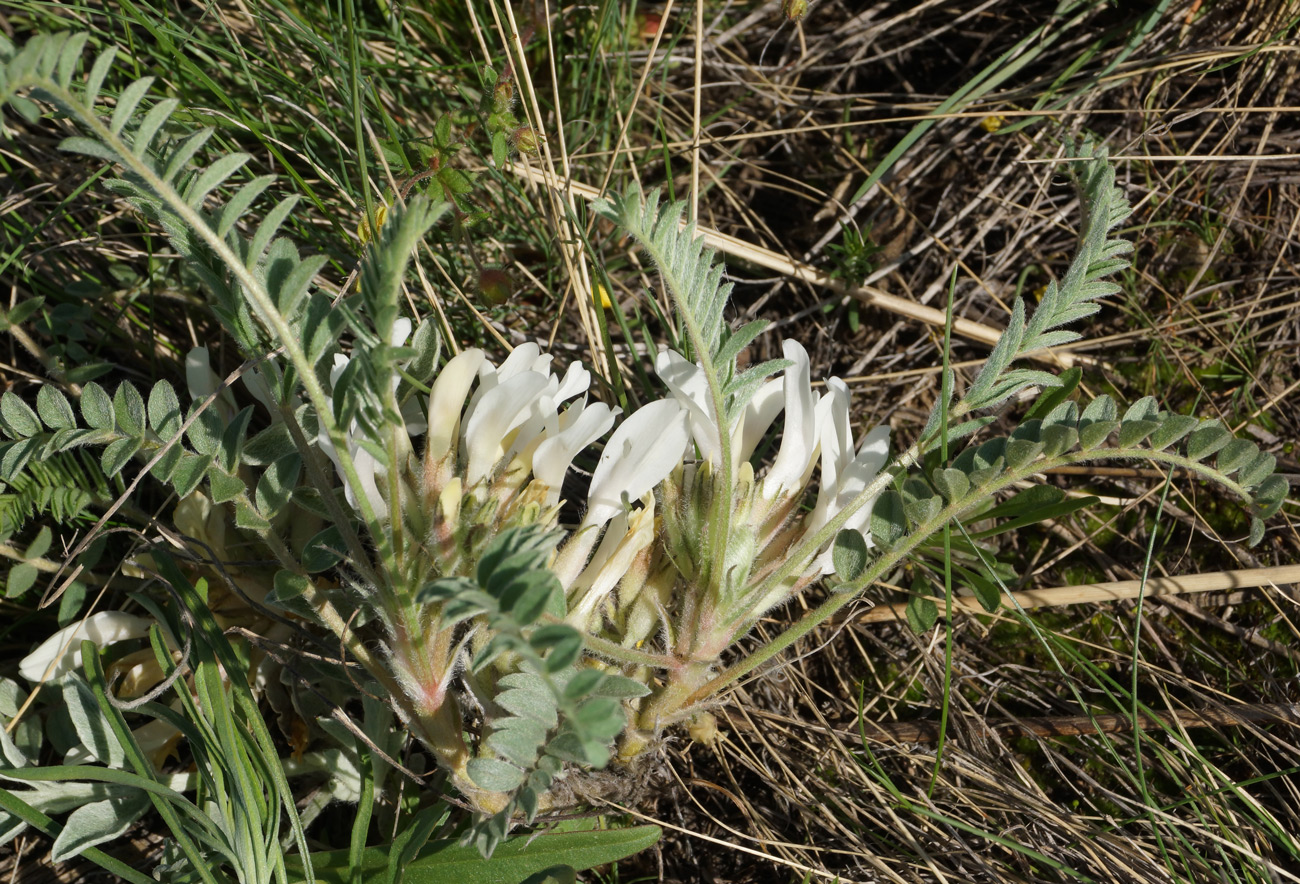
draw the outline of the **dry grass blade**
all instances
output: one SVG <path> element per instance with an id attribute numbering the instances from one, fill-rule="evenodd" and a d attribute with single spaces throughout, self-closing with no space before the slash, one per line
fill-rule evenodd
<path id="1" fill-rule="evenodd" d="M 1068 586 L 1012 593 L 1017 605 L 1028 608 L 1093 604 L 1136 598 L 1142 595 L 1149 599 L 1184 594 L 1219 592 L 1267 586 L 1276 589 L 1281 585 L 1300 583 L 1300 566 L 1280 566 L 1236 571 L 1217 572 L 1173 577 L 1155 577 L 1146 581 L 1130 580 Z M 906 604 L 878 605 L 855 619 L 861 622 L 879 622 L 905 619 Z M 960 596 L 953 599 L 954 610 L 975 613 L 984 612 L 978 600 L 972 596 Z"/>

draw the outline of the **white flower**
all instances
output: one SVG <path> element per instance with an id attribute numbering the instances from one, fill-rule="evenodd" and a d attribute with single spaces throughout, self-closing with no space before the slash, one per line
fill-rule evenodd
<path id="1" fill-rule="evenodd" d="M 222 507 L 214 506 L 209 496 L 200 491 L 195 491 L 178 502 L 173 514 L 173 524 L 182 534 L 195 539 L 206 545 L 211 556 L 220 561 L 229 560 L 233 557 L 228 554 L 225 543 L 228 520 Z"/>
<path id="2" fill-rule="evenodd" d="M 821 471 L 821 489 L 809 521 L 808 532 L 815 532 L 825 525 L 859 495 L 876 476 L 888 460 L 889 442 L 889 426 L 877 427 L 866 435 L 855 453 L 849 420 L 848 387 L 839 378 L 831 378 L 827 383 L 829 392 L 823 400 L 821 439 L 822 466 Z M 874 499 L 855 511 L 844 527 L 862 532 L 871 546 L 869 522 Z M 822 574 L 832 573 L 833 568 L 828 549 L 814 564 Z"/>
<path id="3" fill-rule="evenodd" d="M 597 407 L 586 421 L 581 421 L 586 401 L 574 405 L 561 417 L 558 410 L 563 402 L 585 393 L 591 376 L 579 363 L 571 365 L 561 380 L 550 371 L 551 356 L 541 356 L 537 344 L 529 342 L 515 349 L 498 370 L 485 360 L 479 366 L 479 387 L 470 400 L 463 417 L 463 437 L 467 460 L 464 480 L 469 488 L 491 476 L 499 463 L 520 458 L 525 471 L 531 468 L 534 451 L 547 439 L 557 437 L 576 423 L 582 426 L 559 445 L 563 450 L 576 444 L 560 470 L 556 486 L 577 450 L 599 437 L 613 425 L 609 412 Z M 547 449 L 546 466 L 554 466 L 560 458 L 555 446 Z M 602 424 L 602 429 L 579 444 L 574 441 Z M 547 478 L 554 478 L 555 469 L 551 469 Z"/>
<path id="4" fill-rule="evenodd" d="M 807 484 L 818 454 L 820 443 L 816 408 L 819 398 L 812 390 L 810 376 L 810 361 L 806 351 L 799 343 L 787 339 L 783 343 L 783 355 L 794 363 L 785 370 L 782 382 L 784 397 L 784 430 L 778 454 L 762 482 L 764 498 L 773 499 L 779 492 L 789 497 L 799 494 Z"/>
<path id="5" fill-rule="evenodd" d="M 463 482 L 467 488 L 491 478 L 502 461 L 519 466 L 518 475 L 524 478 L 529 471 L 546 488 L 545 505 L 558 504 L 563 477 L 576 454 L 608 432 L 620 410 L 601 403 L 588 404 L 584 395 L 561 413 L 561 404 L 586 392 L 591 376 L 580 364 L 571 365 L 561 380 L 550 371 L 551 357 L 540 355 L 537 345 L 529 342 L 517 348 L 499 369 L 488 362 L 481 350 L 468 350 L 449 361 L 434 382 L 429 403 L 430 432 L 425 469 L 438 471 L 432 478 L 435 487 L 443 488 L 453 475 L 449 457 L 453 452 L 464 457 Z M 469 395 L 476 378 L 479 387 Z"/>
<path id="6" fill-rule="evenodd" d="M 607 443 L 594 473 L 589 493 L 588 510 L 583 522 L 584 528 L 602 525 L 625 509 L 624 500 L 637 500 L 651 490 L 680 464 L 691 435 L 687 428 L 687 414 L 675 400 L 660 400 L 648 404 L 639 409 L 620 425 Z"/>
<path id="7" fill-rule="evenodd" d="M 471 487 L 490 475 L 495 467 L 506 456 L 505 437 L 532 417 L 541 417 L 546 410 L 554 414 L 555 402 L 547 392 L 553 377 L 533 371 L 528 371 L 516 375 L 495 386 L 476 402 L 465 420 L 464 437 L 468 454 L 468 463 L 465 474 L 466 486 Z"/>
<path id="8" fill-rule="evenodd" d="M 147 635 L 151 621 L 140 617 L 116 611 L 102 611 L 57 631 L 19 663 L 19 671 L 23 678 L 33 684 L 58 681 L 82 665 L 81 642 L 88 639 L 101 646 Z"/>
<path id="9" fill-rule="evenodd" d="M 205 400 L 221 387 L 222 379 L 211 369 L 209 352 L 206 347 L 196 347 L 187 352 L 185 362 L 186 385 L 192 400 L 198 402 Z M 253 368 L 243 373 L 239 378 L 246 390 L 272 414 L 279 410 L 261 368 Z M 221 391 L 209 409 L 214 409 L 228 424 L 239 411 L 231 388 L 227 387 Z"/>
<path id="10" fill-rule="evenodd" d="M 587 405 L 584 400 L 570 407 L 558 420 L 555 432 L 549 433 L 534 449 L 532 455 L 532 471 L 535 478 L 549 488 L 546 505 L 551 506 L 558 502 L 564 476 L 575 456 L 610 430 L 621 410 L 598 402 Z"/>
<path id="11" fill-rule="evenodd" d="M 772 379 L 761 385 L 729 431 L 732 466 L 734 471 L 749 459 L 780 413 L 785 412 L 783 435 L 779 451 L 761 484 L 763 496 L 769 501 L 779 495 L 789 498 L 797 496 L 807 484 L 818 456 L 820 421 L 816 413 L 820 398 L 811 387 L 809 355 L 797 341 L 784 340 L 782 355 L 793 364 L 786 368 L 781 379 Z M 721 456 L 720 435 L 703 369 L 671 350 L 663 350 L 656 359 L 656 371 L 678 401 L 689 412 L 691 433 L 702 459 L 717 466 Z"/>
<path id="12" fill-rule="evenodd" d="M 631 513 L 623 511 L 614 516 L 605 532 L 603 539 L 583 571 L 568 589 L 570 597 L 567 621 L 578 629 L 596 631 L 600 628 L 598 608 L 621 581 L 635 559 L 655 539 L 654 496 L 648 492 L 641 500 L 643 506 Z"/>
<path id="13" fill-rule="evenodd" d="M 486 359 L 484 352 L 479 349 L 470 349 L 462 352 L 447 362 L 432 386 L 428 409 L 428 423 L 427 458 L 429 463 L 436 463 L 455 450 L 460 435 L 461 413 L 467 396 L 476 376 Z"/>
<path id="14" fill-rule="evenodd" d="M 613 520 L 601 549 L 606 551 L 605 559 L 612 559 L 624 538 L 644 538 L 643 532 L 653 528 L 653 517 L 647 522 L 632 519 L 630 532 L 626 519 L 630 503 L 644 498 L 681 463 L 691 438 L 687 413 L 674 399 L 651 402 L 637 410 L 618 427 L 606 444 L 593 475 L 588 496 L 588 508 L 581 525 L 560 551 L 552 569 L 566 589 L 577 586 L 580 579 L 586 579 L 588 585 L 594 583 L 598 572 L 602 574 L 601 583 L 612 587 L 627 568 L 617 572 L 606 564 L 588 563 L 588 557 L 604 526 Z M 630 562 L 641 547 L 623 546 L 619 560 Z"/>
<path id="15" fill-rule="evenodd" d="M 702 460 L 716 465 L 720 464 L 721 444 L 717 418 L 714 413 L 706 376 L 702 368 L 674 351 L 666 348 L 657 355 L 655 367 L 657 374 L 669 389 L 675 399 L 688 413 L 690 432 Z"/>

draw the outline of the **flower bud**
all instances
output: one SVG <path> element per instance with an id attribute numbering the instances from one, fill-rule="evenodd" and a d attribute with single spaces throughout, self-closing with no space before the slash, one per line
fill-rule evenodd
<path id="1" fill-rule="evenodd" d="M 516 129 L 512 136 L 513 144 L 520 153 L 526 155 L 534 155 L 538 153 L 541 137 L 531 126 L 525 125 Z"/>
<path id="2" fill-rule="evenodd" d="M 496 113 L 503 114 L 509 110 L 513 102 L 515 89 L 513 81 L 504 77 L 495 84 L 493 91 L 493 108 Z"/>
<path id="3" fill-rule="evenodd" d="M 714 746 L 723 738 L 718 726 L 716 717 L 710 712 L 702 712 L 691 718 L 687 725 L 688 732 L 694 742 L 710 747 Z"/>
<path id="4" fill-rule="evenodd" d="M 648 12 L 641 16 L 638 16 L 640 23 L 640 36 L 644 41 L 649 42 L 653 41 L 660 30 L 662 26 L 662 17 L 660 13 L 656 12 Z"/>
<path id="5" fill-rule="evenodd" d="M 805 15 L 808 8 L 808 4 L 807 0 L 783 0 L 782 7 L 782 13 L 789 22 L 799 22 Z"/>
<path id="6" fill-rule="evenodd" d="M 480 296 L 484 302 L 492 306 L 499 306 L 505 303 L 510 297 L 513 291 L 513 281 L 507 272 L 499 269 L 491 268 L 480 271 L 478 283 Z"/>

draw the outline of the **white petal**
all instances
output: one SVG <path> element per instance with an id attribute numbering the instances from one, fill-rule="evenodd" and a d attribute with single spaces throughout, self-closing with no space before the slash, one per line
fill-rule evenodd
<path id="1" fill-rule="evenodd" d="M 590 373 L 579 363 L 575 362 L 570 365 L 555 394 L 555 402 L 564 402 L 588 390 L 590 379 Z"/>
<path id="2" fill-rule="evenodd" d="M 580 629 L 588 628 L 587 620 L 601 598 L 591 592 L 593 580 L 599 577 L 601 570 L 627 535 L 628 523 L 628 511 L 619 511 L 611 520 L 598 546 L 583 570 L 567 589 L 570 595 L 568 621 Z"/>
<path id="3" fill-rule="evenodd" d="M 419 400 L 413 397 L 402 403 L 400 407 L 405 428 L 409 436 L 415 437 L 424 434 L 427 429 L 427 418 Z"/>
<path id="4" fill-rule="evenodd" d="M 597 630 L 600 624 L 590 622 L 600 605 L 621 581 L 636 558 L 655 539 L 653 501 L 651 496 L 649 506 L 637 510 L 630 516 L 625 512 L 618 515 L 612 520 L 601 543 L 591 561 L 575 583 L 578 591 L 570 605 L 569 623 L 580 629 Z"/>
<path id="5" fill-rule="evenodd" d="M 853 462 L 844 472 L 839 483 L 837 498 L 838 509 L 841 509 L 865 489 L 868 484 L 875 478 L 888 460 L 890 428 L 885 424 L 874 429 L 865 436 Z M 851 520 L 852 524 L 865 526 L 870 513 L 870 506 L 858 511 Z"/>
<path id="6" fill-rule="evenodd" d="M 428 453 L 433 460 L 439 460 L 450 451 L 459 432 L 461 414 L 468 392 L 481 365 L 486 361 L 484 352 L 479 349 L 469 349 L 452 358 L 438 375 L 431 392 L 428 413 Z"/>
<path id="7" fill-rule="evenodd" d="M 342 354 L 334 354 L 334 363 L 330 373 L 330 381 L 331 389 L 336 387 L 342 374 L 350 362 L 349 358 Z"/>
<path id="8" fill-rule="evenodd" d="M 546 435 L 559 433 L 558 404 L 551 391 L 551 387 L 555 385 L 555 379 L 551 377 L 544 392 L 536 396 L 526 405 L 525 409 L 517 419 L 517 425 L 506 432 L 514 432 L 510 447 L 503 453 L 508 462 L 522 454 L 528 455 L 531 461 L 531 451 Z"/>
<path id="9" fill-rule="evenodd" d="M 763 383 L 748 403 L 739 426 L 733 436 L 733 459 L 738 463 L 749 460 L 758 445 L 766 435 L 777 416 L 785 408 L 782 396 L 782 381 L 774 379 Z"/>
<path id="10" fill-rule="evenodd" d="M 468 426 L 484 397 L 493 390 L 510 380 L 528 372 L 535 372 L 551 379 L 549 371 L 550 355 L 540 355 L 540 349 L 536 343 L 528 342 L 514 349 L 498 369 L 489 361 L 485 361 L 480 368 L 479 384 L 463 414 L 463 420 Z M 559 381 L 553 381 L 557 389 Z"/>
<path id="11" fill-rule="evenodd" d="M 192 400 L 198 401 L 206 399 L 219 389 L 222 379 L 211 369 L 209 351 L 204 347 L 195 347 L 186 354 L 185 367 L 187 387 Z M 216 400 L 210 407 L 226 422 L 232 421 L 238 410 L 231 390 L 228 388 L 221 391 Z"/>
<path id="12" fill-rule="evenodd" d="M 785 370 L 783 381 L 785 420 L 780 450 L 763 482 L 763 494 L 770 499 L 783 489 L 787 494 L 796 493 L 806 483 L 818 451 L 819 429 L 815 411 L 817 402 L 811 386 L 809 358 L 804 348 L 792 339 L 783 342 L 783 355 L 794 363 Z"/>
<path id="13" fill-rule="evenodd" d="M 624 509 L 623 499 L 636 500 L 648 492 L 680 465 L 690 437 L 687 427 L 686 413 L 675 400 L 660 400 L 648 404 L 633 414 L 617 428 L 607 444 L 594 473 L 589 494 L 589 507 L 583 526 L 602 524 Z"/>
<path id="14" fill-rule="evenodd" d="M 198 400 L 210 396 L 220 386 L 220 378 L 211 370 L 209 351 L 204 347 L 197 347 L 192 349 L 187 353 L 185 361 L 185 371 L 188 390 L 192 399 Z"/>
<path id="15" fill-rule="evenodd" d="M 613 425 L 620 410 L 598 402 L 584 407 L 574 404 L 565 415 L 565 419 L 577 409 L 577 416 L 565 422 L 569 424 L 557 434 L 542 441 L 533 453 L 532 464 L 533 475 L 540 481 L 551 488 L 557 501 L 565 473 L 576 454 L 605 434 Z"/>
<path id="16" fill-rule="evenodd" d="M 271 387 L 268 383 L 263 368 L 258 368 L 243 374 L 241 380 L 246 390 L 272 414 L 278 414 L 279 405 L 271 393 Z"/>
<path id="17" fill-rule="evenodd" d="M 656 358 L 656 372 L 680 404 L 689 410 L 691 433 L 700 452 L 701 459 L 720 465 L 720 435 L 710 399 L 706 378 L 702 369 L 673 350 L 662 350 Z"/>
<path id="18" fill-rule="evenodd" d="M 148 634 L 150 620 L 116 611 L 102 611 L 57 631 L 19 663 L 19 673 L 29 682 L 35 684 L 45 679 L 53 683 L 82 665 L 81 641 L 88 639 L 101 646 L 124 640 L 142 637 Z M 47 679 L 45 673 L 53 665 Z"/>
<path id="19" fill-rule="evenodd" d="M 390 344 L 394 347 L 400 347 L 405 343 L 411 332 L 412 328 L 412 322 L 410 318 L 404 317 L 399 317 L 393 324 L 391 331 Z"/>
<path id="20" fill-rule="evenodd" d="M 386 477 L 386 471 L 373 455 L 367 450 L 359 446 L 351 446 L 355 449 L 351 452 L 354 465 L 364 494 L 377 518 L 384 519 L 388 514 L 388 507 L 378 487 L 378 477 Z M 357 497 L 350 483 L 345 489 L 349 502 L 354 508 L 359 510 Z"/>
<path id="21" fill-rule="evenodd" d="M 536 397 L 546 389 L 549 377 L 536 372 L 529 371 L 514 376 L 487 393 L 466 418 L 464 437 L 469 456 L 465 477 L 467 487 L 475 484 L 488 475 L 505 453 L 504 441 L 507 434 L 528 419 L 530 406 Z"/>
<path id="22" fill-rule="evenodd" d="M 808 530 L 816 531 L 832 517 L 832 510 L 840 477 L 852 462 L 853 455 L 851 429 L 849 421 L 849 400 L 847 387 L 839 378 L 830 378 L 827 383 L 827 393 L 817 405 L 820 430 L 821 463 L 820 488 Z"/>
<path id="23" fill-rule="evenodd" d="M 817 522 L 818 512 L 814 512 L 814 522 L 810 530 L 815 531 L 840 512 L 862 493 L 875 478 L 888 460 L 890 428 L 883 424 L 866 435 L 855 459 L 842 473 L 836 487 L 833 501 L 827 509 L 821 521 Z M 845 528 L 858 531 L 863 534 L 868 547 L 872 546 L 870 527 L 870 520 L 875 500 L 874 496 L 845 521 Z M 832 551 L 828 548 L 815 562 L 814 567 L 824 575 L 833 572 Z"/>
<path id="24" fill-rule="evenodd" d="M 546 373 L 551 359 L 549 355 L 541 355 L 539 346 L 534 342 L 526 342 L 513 350 L 497 370 L 498 382 L 503 382 L 523 372 L 530 371 L 535 371 Z"/>

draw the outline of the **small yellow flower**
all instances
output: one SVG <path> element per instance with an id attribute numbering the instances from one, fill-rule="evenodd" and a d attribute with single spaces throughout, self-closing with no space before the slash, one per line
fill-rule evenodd
<path id="1" fill-rule="evenodd" d="M 979 125 L 987 132 L 992 133 L 999 131 L 1007 122 L 1005 116 L 994 114 L 985 117 L 981 120 Z"/>
<path id="2" fill-rule="evenodd" d="M 362 245 L 366 245 L 372 237 L 371 229 L 367 217 L 363 216 L 357 227 L 357 235 Z M 381 228 L 386 220 L 388 206 L 382 203 L 377 209 L 375 213 L 376 225 L 376 229 Z"/>
<path id="3" fill-rule="evenodd" d="M 612 309 L 613 303 L 607 290 L 602 284 L 596 283 L 593 292 L 593 299 L 604 309 Z"/>

